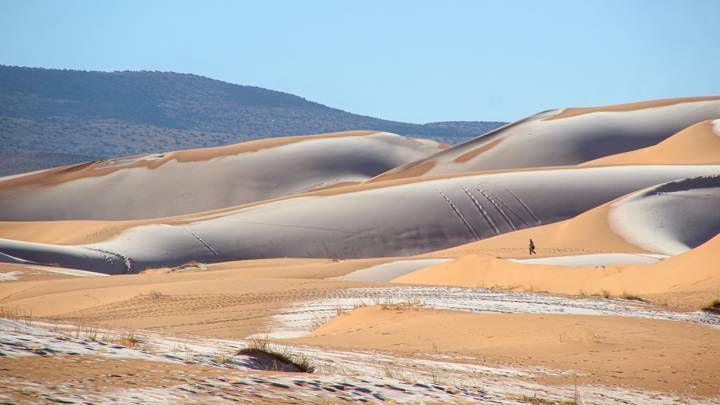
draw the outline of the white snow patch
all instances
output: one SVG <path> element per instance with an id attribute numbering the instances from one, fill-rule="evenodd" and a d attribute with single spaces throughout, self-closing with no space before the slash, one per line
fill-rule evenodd
<path id="1" fill-rule="evenodd" d="M 22 272 L 18 271 L 12 271 L 10 272 L 4 273 L 0 273 L 0 282 L 5 281 L 11 281 L 18 280 L 19 276 L 23 274 Z"/>
<path id="2" fill-rule="evenodd" d="M 99 273 L 90 271 L 81 270 L 69 268 L 65 268 L 48 266 L 42 266 L 39 265 L 35 266 L 28 266 L 29 268 L 46 272 L 68 275 L 79 277 L 93 277 L 108 276 L 108 274 Z"/>
<path id="3" fill-rule="evenodd" d="M 708 314 L 702 311 L 683 313 L 656 310 L 646 304 L 620 299 L 599 299 L 577 298 L 521 292 L 499 291 L 476 288 L 415 286 L 398 287 L 358 288 L 344 290 L 335 296 L 292 305 L 281 310 L 270 322 L 270 333 L 262 335 L 272 338 L 300 337 L 308 334 L 318 323 L 322 323 L 337 316 L 338 310 L 348 311 L 358 306 L 405 302 L 417 302 L 428 308 L 447 309 L 483 313 L 547 313 L 618 316 L 686 321 L 704 324 L 720 329 L 720 317 Z"/>
<path id="4" fill-rule="evenodd" d="M 381 264 L 358 270 L 340 277 L 337 279 L 350 280 L 379 281 L 389 281 L 408 273 L 421 269 L 450 261 L 452 259 L 417 259 L 415 260 L 400 260 Z"/>
<path id="5" fill-rule="evenodd" d="M 589 254 L 535 258 L 527 259 L 506 259 L 513 262 L 525 264 L 567 266 L 590 267 L 605 266 L 621 264 L 648 264 L 665 259 L 670 256 L 663 255 L 651 254 L 610 253 L 604 253 L 602 254 Z"/>

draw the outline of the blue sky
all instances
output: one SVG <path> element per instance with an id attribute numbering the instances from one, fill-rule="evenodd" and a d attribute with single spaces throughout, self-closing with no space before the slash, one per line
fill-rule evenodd
<path id="1" fill-rule="evenodd" d="M 293 93 L 317 102 L 361 114 L 402 121 L 421 122 L 444 120 L 511 120 L 553 107 L 596 105 L 666 97 L 720 94 L 720 0 L 477 1 L 311 1 L 61 1 L 1 0 L 0 5 L 0 64 L 92 70 L 159 70 L 192 73 L 240 84 L 254 85 Z"/>

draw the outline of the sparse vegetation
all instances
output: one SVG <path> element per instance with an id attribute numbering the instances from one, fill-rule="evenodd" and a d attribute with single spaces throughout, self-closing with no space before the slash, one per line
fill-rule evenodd
<path id="1" fill-rule="evenodd" d="M 703 307 L 702 308 L 703 311 L 710 312 L 717 314 L 720 314 L 720 299 L 715 299 Z"/>
<path id="2" fill-rule="evenodd" d="M 431 123 L 423 125 L 390 121 L 350 113 L 315 103 L 294 95 L 251 86 L 236 85 L 194 75 L 163 72 L 93 72 L 0 66 L 0 97 L 4 98 L 0 106 L 0 133 L 5 134 L 3 150 L 45 151 L 93 157 L 123 156 L 162 150 L 194 148 L 230 144 L 258 138 L 362 129 L 387 131 L 400 134 L 426 136 L 451 144 L 458 143 L 504 124 L 499 122 L 457 122 Z M 0 169 L 8 174 L 14 169 L 0 158 Z M 49 166 L 59 158 L 50 157 Z"/>
<path id="3" fill-rule="evenodd" d="M 0 307 L 0 318 L 3 318 L 16 321 L 20 321 L 24 323 L 29 326 L 32 324 L 33 320 L 32 311 L 23 309 L 17 305 L 13 307 Z"/>
<path id="4" fill-rule="evenodd" d="M 526 395 L 518 396 L 514 396 L 510 398 L 516 400 L 524 402 L 529 404 L 536 405 L 575 405 L 579 403 L 575 399 L 571 400 L 556 400 L 545 398 L 539 397 L 535 394 L 532 396 Z"/>
<path id="5" fill-rule="evenodd" d="M 423 304 L 419 301 L 404 301 L 406 302 L 389 303 L 385 303 L 381 304 L 381 309 L 386 310 L 402 310 L 407 311 L 409 310 L 416 311 L 423 307 Z"/>
<path id="6" fill-rule="evenodd" d="M 126 346 L 132 348 L 138 347 L 138 346 L 145 341 L 141 337 L 136 335 L 134 331 L 130 330 L 124 334 L 111 340 L 115 343 Z"/>
<path id="7" fill-rule="evenodd" d="M 152 290 L 147 293 L 141 293 L 140 296 L 144 298 L 147 298 L 153 300 L 157 300 L 163 298 L 164 296 L 160 291 L 154 290 Z"/>
<path id="8" fill-rule="evenodd" d="M 274 349 L 267 338 L 256 338 L 250 340 L 249 346 L 238 351 L 237 354 L 255 357 L 264 357 L 268 359 L 272 362 L 270 369 L 274 371 L 281 370 L 283 365 L 294 367 L 301 372 L 311 373 L 315 371 L 316 367 L 306 355 L 302 354 L 295 354 L 286 349 L 281 351 Z"/>
<path id="9" fill-rule="evenodd" d="M 625 292 L 623 292 L 620 297 L 620 298 L 628 300 L 631 300 L 643 302 L 648 302 L 647 300 L 637 295 L 631 293 Z"/>
<path id="10" fill-rule="evenodd" d="M 383 367 L 383 373 L 384 377 L 392 379 L 399 379 L 399 375 L 397 369 L 394 368 L 387 364 L 386 363 Z"/>

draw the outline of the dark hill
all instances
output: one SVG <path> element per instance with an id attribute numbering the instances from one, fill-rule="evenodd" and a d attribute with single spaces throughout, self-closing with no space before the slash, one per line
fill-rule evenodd
<path id="1" fill-rule="evenodd" d="M 351 129 L 382 130 L 402 134 L 429 137 L 453 144 L 481 134 L 502 124 L 497 122 L 443 122 L 423 125 L 389 121 L 350 113 L 319 104 L 294 95 L 250 86 L 236 85 L 195 75 L 163 72 L 93 72 L 0 66 L 0 150 L 9 151 L 20 150 L 99 157 L 129 155 L 149 152 L 229 144 L 256 138 L 328 132 Z"/>

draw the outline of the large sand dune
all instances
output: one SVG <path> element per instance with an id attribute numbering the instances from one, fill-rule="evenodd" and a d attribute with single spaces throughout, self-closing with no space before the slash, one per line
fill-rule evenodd
<path id="1" fill-rule="evenodd" d="M 419 159 L 441 150 L 442 145 L 434 141 L 371 131 L 348 131 L 321 135 L 267 139 L 220 147 L 188 150 L 113 159 L 0 178 L 0 221 L 23 221 L 83 219 L 131 219 L 160 217 L 207 210 L 235 205 L 347 182 L 361 182 L 399 165 Z"/>
<path id="2" fill-rule="evenodd" d="M 587 267 L 521 263 L 484 255 L 465 255 L 452 262 L 440 264 L 398 277 L 393 281 L 402 283 L 432 285 L 445 285 L 469 287 L 516 289 L 575 295 L 610 295 L 621 296 L 627 293 L 635 295 L 664 295 L 674 307 L 685 309 L 697 309 L 705 305 L 720 293 L 720 234 L 709 241 L 686 253 L 649 264 L 630 264 Z M 676 293 L 675 299 L 667 295 Z"/>
<path id="3" fill-rule="evenodd" d="M 626 253 L 672 255 L 684 252 L 701 244 L 720 232 L 720 176 L 714 175 L 707 177 L 684 179 L 648 188 L 594 208 L 568 220 L 542 226 L 525 229 L 427 254 L 436 257 L 454 257 L 477 254 L 518 258 L 528 257 L 527 243 L 530 237 L 536 242 L 538 256 L 555 256 L 584 255 L 600 253 Z M 614 261 L 612 256 L 606 256 L 609 260 Z"/>
<path id="4" fill-rule="evenodd" d="M 497 129 L 473 140 L 389 171 L 371 180 L 376 181 L 415 176 L 466 172 L 480 170 L 534 167 L 578 164 L 602 157 L 652 146 L 687 127 L 702 121 L 720 118 L 720 97 L 701 97 L 628 104 L 591 109 L 560 109 L 543 112 Z M 671 159 L 671 163 L 677 163 L 679 159 Z"/>
<path id="5" fill-rule="evenodd" d="M 0 252 L 7 256 L 31 262 L 57 263 L 63 266 L 112 274 L 138 271 L 146 268 L 178 265 L 193 260 L 208 262 L 277 257 L 321 257 L 354 258 L 413 255 L 449 247 L 520 229 L 564 220 L 635 190 L 681 178 L 715 174 L 720 170 L 718 166 L 691 165 L 687 166 L 632 166 L 520 171 L 380 184 L 373 187 L 358 186 L 301 195 L 219 212 L 127 227 L 109 240 L 77 246 L 52 245 L 0 239 Z"/>
<path id="6" fill-rule="evenodd" d="M 720 293 L 720 181 L 720 177 L 715 176 L 671 182 L 636 192 L 569 220 L 536 229 L 525 230 L 431 254 L 435 256 L 457 255 L 457 260 L 429 267 L 399 277 L 394 281 L 417 284 L 515 288 L 530 289 L 569 294 L 621 294 L 625 292 L 641 294 L 693 293 L 697 297 L 689 299 L 696 307 L 707 303 L 709 294 Z M 540 253 L 556 253 L 560 250 L 574 250 L 575 255 L 553 256 L 538 259 L 508 260 L 487 255 L 504 245 L 524 243 L 531 234 L 539 246 L 547 245 Z M 627 253 L 629 246 L 641 246 L 646 250 L 679 255 L 661 260 L 658 256 L 619 254 L 586 254 L 583 250 L 591 248 L 594 243 L 598 248 Z M 628 241 L 625 245 L 617 245 L 617 237 Z"/>

